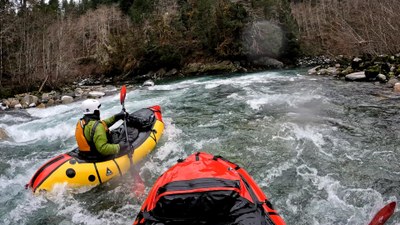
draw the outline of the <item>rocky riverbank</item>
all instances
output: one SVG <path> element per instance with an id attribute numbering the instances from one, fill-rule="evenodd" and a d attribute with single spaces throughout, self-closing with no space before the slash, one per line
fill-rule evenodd
<path id="1" fill-rule="evenodd" d="M 23 109 L 36 107 L 37 108 L 46 108 L 54 105 L 71 103 L 77 101 L 88 98 L 100 98 L 107 95 L 113 94 L 119 90 L 115 86 L 109 85 L 104 86 L 102 85 L 81 85 L 77 84 L 69 87 L 66 87 L 59 91 L 54 91 L 43 93 L 25 93 L 16 95 L 12 98 L 2 99 L 0 108 L 1 110 L 16 109 Z"/>
<path id="2" fill-rule="evenodd" d="M 332 59 L 332 58 L 313 59 L 304 59 L 299 63 L 302 65 L 311 65 L 320 64 L 308 70 L 308 75 L 317 75 L 330 76 L 348 81 L 369 82 L 377 82 L 385 84 L 395 92 L 400 92 L 400 53 L 395 55 L 382 55 L 373 57 L 371 56 L 355 57 L 350 59 L 340 56 Z"/>
<path id="3" fill-rule="evenodd" d="M 43 93 L 32 92 L 15 95 L 14 97 L 1 100 L 0 110 L 19 109 L 23 109 L 35 107 L 38 108 L 44 108 L 60 104 L 66 104 L 88 98 L 100 98 L 107 95 L 113 94 L 119 90 L 117 87 L 118 83 L 114 85 L 112 82 L 100 79 L 86 79 L 80 82 L 76 82 L 72 85 L 65 87 L 58 91 L 54 91 Z M 168 71 L 161 69 L 157 71 L 151 71 L 148 73 L 134 78 L 130 80 L 126 77 L 122 76 L 118 77 L 119 82 L 127 83 L 129 87 L 140 86 L 150 86 L 154 85 L 154 80 L 164 79 L 178 77 L 193 76 L 201 74 L 215 74 L 224 73 L 247 72 L 246 68 L 240 66 L 240 62 L 220 61 L 221 62 L 205 63 L 192 63 L 185 66 L 182 70 L 172 69 Z M 263 68 L 255 68 L 259 70 Z"/>
<path id="4" fill-rule="evenodd" d="M 395 92 L 400 92 L 400 54 L 390 56 L 386 55 L 382 55 L 374 57 L 370 56 L 347 58 L 340 56 L 333 58 L 324 56 L 308 58 L 303 58 L 298 60 L 298 67 L 314 67 L 308 70 L 308 75 L 314 75 L 331 76 L 337 79 L 342 79 L 348 81 L 373 82 L 377 82 L 385 84 Z M 2 99 L 1 101 L 0 110 L 17 109 L 23 109 L 33 107 L 40 108 L 44 108 L 59 104 L 66 104 L 88 98 L 100 98 L 104 96 L 116 93 L 120 89 L 106 81 L 86 79 L 75 83 L 58 91 L 54 91 L 43 93 L 25 93 L 16 95 L 12 98 Z M 128 81 L 123 76 L 119 79 L 129 83 L 131 88 L 134 84 L 138 86 L 140 82 L 145 81 L 141 86 L 150 86 L 154 85 L 153 80 L 158 80 L 167 78 L 191 76 L 202 74 L 209 74 L 228 73 L 257 71 L 269 68 L 282 68 L 281 62 L 279 65 L 273 64 L 268 64 L 267 67 L 243 67 L 240 62 L 223 61 L 211 63 L 194 63 L 186 65 L 182 70 L 173 69 L 169 71 L 163 69 L 136 77 L 134 80 Z"/>

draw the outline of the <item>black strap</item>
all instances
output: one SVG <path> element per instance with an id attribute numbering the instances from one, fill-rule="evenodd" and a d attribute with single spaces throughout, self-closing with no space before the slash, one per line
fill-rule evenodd
<path id="1" fill-rule="evenodd" d="M 94 142 L 94 137 L 95 131 L 97 127 L 100 122 L 100 121 L 97 120 L 93 126 L 90 134 L 90 140 L 87 140 L 88 143 L 91 149 L 90 149 L 93 155 L 94 152 L 95 154 L 98 153 L 97 149 Z"/>
<path id="2" fill-rule="evenodd" d="M 98 119 L 93 126 L 90 134 L 91 140 L 91 142 L 94 142 L 93 138 L 94 136 L 95 131 L 97 127 L 100 122 Z"/>
<path id="3" fill-rule="evenodd" d="M 199 161 L 199 156 L 201 152 L 197 152 L 195 155 L 196 159 L 196 161 Z"/>

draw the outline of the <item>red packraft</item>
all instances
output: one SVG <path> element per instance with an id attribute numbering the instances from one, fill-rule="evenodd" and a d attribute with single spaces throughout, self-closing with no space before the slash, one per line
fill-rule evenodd
<path id="1" fill-rule="evenodd" d="M 202 224 L 215 225 L 285 225 L 284 221 L 272 207 L 265 195 L 246 171 L 235 164 L 219 156 L 214 156 L 208 153 L 198 152 L 190 156 L 184 160 L 179 160 L 177 164 L 173 166 L 162 175 L 158 179 L 149 193 L 133 225 L 198 225 Z"/>

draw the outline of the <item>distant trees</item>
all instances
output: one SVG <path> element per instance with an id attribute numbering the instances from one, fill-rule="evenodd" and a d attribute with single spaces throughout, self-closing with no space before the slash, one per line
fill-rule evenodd
<path id="1" fill-rule="evenodd" d="M 364 53 L 373 54 L 400 52 L 400 42 L 397 32 L 400 28 L 400 4 L 395 0 L 237 0 L 85 0 L 78 2 L 71 0 L 28 1 L 24 0 L 0 0 L 0 95 L 11 95 L 16 92 L 57 88 L 64 84 L 90 75 L 111 77 L 119 75 L 132 76 L 162 69 L 178 69 L 191 62 L 202 62 L 223 60 L 246 61 L 248 56 L 243 45 L 243 35 L 246 28 L 269 21 L 279 32 L 283 31 L 284 40 L 286 48 L 276 50 L 283 57 L 279 59 L 289 62 L 303 52 L 310 54 L 340 54 L 355 55 Z M 302 48 L 300 53 L 299 40 Z"/>
<path id="2" fill-rule="evenodd" d="M 299 25 L 300 39 L 303 47 L 303 51 L 311 55 L 318 54 L 344 55 L 377 54 L 392 54 L 400 52 L 400 39 L 398 33 L 400 26 L 400 5 L 398 0 L 383 0 L 379 1 L 373 0 L 304 0 L 300 1 L 293 1 L 291 8 L 294 16 Z"/>

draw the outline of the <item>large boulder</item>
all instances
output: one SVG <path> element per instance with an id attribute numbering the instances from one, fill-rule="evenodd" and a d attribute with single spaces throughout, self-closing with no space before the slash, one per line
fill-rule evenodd
<path id="1" fill-rule="evenodd" d="M 350 81 L 366 81 L 366 77 L 364 71 L 360 71 L 362 72 L 357 72 L 349 74 L 345 76 L 345 80 Z"/>
<path id="2" fill-rule="evenodd" d="M 234 64 L 232 62 L 228 61 L 220 61 L 222 62 L 206 63 L 192 63 L 185 65 L 181 72 L 184 74 L 191 74 L 206 73 L 210 74 L 221 73 L 228 73 L 237 72 L 238 70 Z"/>
<path id="3" fill-rule="evenodd" d="M 254 65 L 270 67 L 271 68 L 281 68 L 285 65 L 283 63 L 278 60 L 274 59 L 275 58 L 265 57 L 259 57 L 261 58 L 257 58 L 253 60 L 252 61 L 252 62 Z"/>
<path id="4" fill-rule="evenodd" d="M 61 98 L 62 104 L 68 104 L 73 102 L 73 97 L 65 95 L 66 96 L 62 96 Z"/>
<path id="5" fill-rule="evenodd" d="M 32 104 L 32 103 L 37 104 L 39 99 L 37 96 L 31 95 L 25 95 L 21 100 L 21 104 L 24 105 L 28 106 Z"/>

